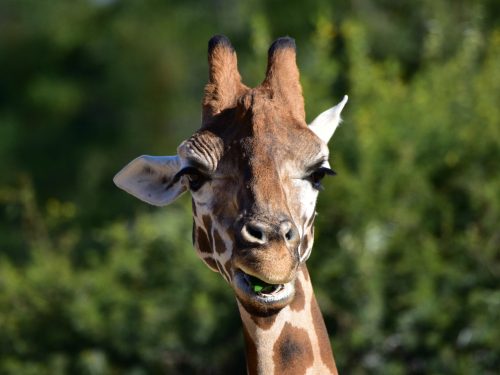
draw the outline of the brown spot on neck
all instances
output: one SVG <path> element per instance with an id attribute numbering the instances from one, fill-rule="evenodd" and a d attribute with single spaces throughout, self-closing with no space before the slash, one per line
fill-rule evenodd
<path id="1" fill-rule="evenodd" d="M 290 323 L 286 322 L 284 327 L 273 348 L 273 359 L 275 366 L 275 375 L 286 374 L 304 374 L 308 368 L 312 366 L 314 361 L 311 341 L 307 332 L 303 329 L 293 327 Z"/>

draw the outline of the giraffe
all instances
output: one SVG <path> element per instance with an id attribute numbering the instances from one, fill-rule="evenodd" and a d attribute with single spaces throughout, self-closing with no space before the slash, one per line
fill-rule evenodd
<path id="1" fill-rule="evenodd" d="M 243 84 L 238 70 L 236 53 L 228 38 L 218 35 L 210 39 L 208 46 L 209 80 L 205 87 L 202 105 L 202 126 L 192 136 L 180 144 L 174 156 L 140 156 L 124 167 L 114 178 L 115 185 L 151 205 L 166 206 L 187 190 L 191 193 L 193 220 L 193 243 L 198 255 L 209 268 L 221 274 L 234 291 L 243 327 L 248 374 L 338 374 L 324 321 L 316 300 L 306 264 L 313 245 L 315 207 L 323 176 L 335 174 L 328 162 L 329 152 L 327 144 L 340 122 L 340 114 L 347 101 L 347 96 L 337 105 L 321 114 L 308 126 L 305 120 L 304 104 L 296 59 L 295 41 L 290 37 L 279 38 L 269 48 L 267 70 L 264 81 L 257 87 L 250 88 Z"/>

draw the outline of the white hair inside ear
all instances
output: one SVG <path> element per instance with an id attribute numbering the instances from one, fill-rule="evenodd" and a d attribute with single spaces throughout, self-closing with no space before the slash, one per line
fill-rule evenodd
<path id="1" fill-rule="evenodd" d="M 325 111 L 315 118 L 311 123 L 309 127 L 316 135 L 326 143 L 328 143 L 341 121 L 341 113 L 348 100 L 348 96 L 346 94 L 340 103 L 333 107 Z"/>

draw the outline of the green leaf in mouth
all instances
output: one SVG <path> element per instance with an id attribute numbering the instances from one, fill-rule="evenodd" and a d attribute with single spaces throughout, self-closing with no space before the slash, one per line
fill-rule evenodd
<path id="1" fill-rule="evenodd" d="M 261 292 L 262 291 L 264 287 L 260 285 L 253 285 L 253 291 L 257 293 L 257 292 Z"/>
<path id="2" fill-rule="evenodd" d="M 274 291 L 276 289 L 277 285 L 269 284 L 253 276 L 249 275 L 248 279 L 250 283 L 252 290 L 256 293 L 260 293 L 258 292 L 265 293 L 270 293 Z"/>

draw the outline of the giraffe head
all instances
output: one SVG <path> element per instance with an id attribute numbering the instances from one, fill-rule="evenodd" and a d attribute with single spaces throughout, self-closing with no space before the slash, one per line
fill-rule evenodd
<path id="1" fill-rule="evenodd" d="M 115 176 L 116 185 L 147 203 L 160 206 L 169 204 L 185 191 L 191 192 L 193 212 L 193 241 L 199 256 L 211 269 L 220 273 L 232 287 L 239 301 L 250 312 L 264 315 L 280 309 L 290 303 L 294 295 L 294 283 L 299 265 L 307 260 L 312 248 L 316 198 L 321 187 L 320 182 L 324 176 L 334 174 L 329 165 L 327 144 L 340 120 L 340 113 L 348 98 L 319 116 L 308 126 L 305 121 L 304 105 L 295 56 L 295 44 L 292 38 L 280 38 L 270 46 L 266 78 L 256 89 L 244 85 L 238 72 L 236 54 L 228 39 L 222 36 L 214 36 L 209 43 L 209 81 L 205 88 L 201 128 L 179 146 L 175 156 L 142 156 L 132 161 Z"/>

